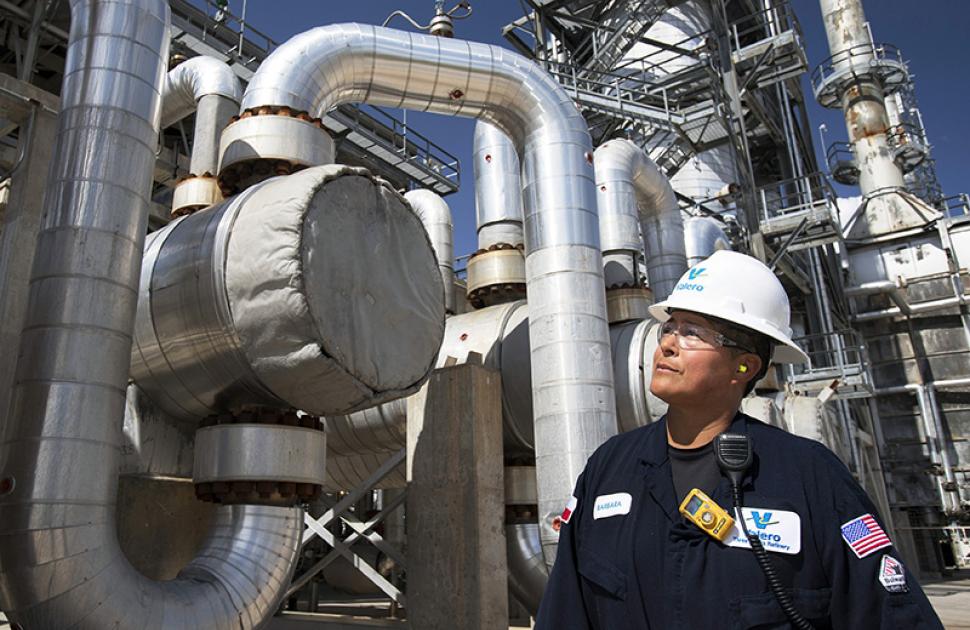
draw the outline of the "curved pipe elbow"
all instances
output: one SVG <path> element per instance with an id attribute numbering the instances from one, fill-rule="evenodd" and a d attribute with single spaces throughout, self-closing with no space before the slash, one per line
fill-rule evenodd
<path id="1" fill-rule="evenodd" d="M 199 56 L 187 60 L 168 72 L 162 89 L 162 112 L 161 127 L 165 128 L 192 114 L 196 109 L 198 103 L 204 96 L 213 95 L 221 96 L 238 104 L 242 97 L 242 89 L 238 78 L 227 64 L 211 57 Z"/>
<path id="2" fill-rule="evenodd" d="M 453 245 L 453 223 L 451 210 L 446 201 L 439 195 L 427 189 L 418 189 L 407 192 L 404 196 L 421 221 L 430 239 L 432 248 L 437 258 L 445 294 L 445 306 L 447 313 L 455 314 L 455 281 L 453 263 L 454 256 Z"/>
<path id="3" fill-rule="evenodd" d="M 601 225 L 604 229 L 603 251 L 638 250 L 641 242 L 637 235 L 637 226 L 642 235 L 649 280 L 656 301 L 661 301 L 672 291 L 678 279 L 687 269 L 683 223 L 676 195 L 668 179 L 642 149 L 629 140 L 617 139 L 603 144 L 595 151 L 596 180 L 600 203 Z"/>

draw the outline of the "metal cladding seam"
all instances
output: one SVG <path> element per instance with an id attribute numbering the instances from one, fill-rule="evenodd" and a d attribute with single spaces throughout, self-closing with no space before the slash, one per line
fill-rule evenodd
<path id="1" fill-rule="evenodd" d="M 512 140 L 499 128 L 480 119 L 475 126 L 473 145 L 473 167 L 475 182 L 476 215 L 479 249 L 485 249 L 498 243 L 517 245 L 523 244 L 522 190 L 519 158 Z"/>
<path id="2" fill-rule="evenodd" d="M 495 124 L 513 139 L 522 158 L 527 284 L 531 310 L 530 328 L 540 525 L 546 562 L 552 564 L 559 535 L 552 526 L 571 494 L 575 482 L 589 455 L 617 429 L 590 137 L 587 126 L 569 95 L 537 65 L 525 58 L 500 47 L 358 24 L 340 24 L 316 28 L 297 35 L 276 49 L 259 67 L 243 97 L 242 110 L 263 106 L 287 106 L 319 117 L 340 103 L 362 103 L 476 118 Z"/>
<path id="3" fill-rule="evenodd" d="M 451 209 L 443 198 L 435 192 L 425 189 L 414 189 L 404 195 L 421 221 L 431 241 L 432 248 L 437 258 L 445 293 L 445 309 L 447 313 L 454 314 L 456 309 L 455 298 L 455 278 L 453 264 L 454 255 L 453 242 L 453 226 Z"/>
<path id="4" fill-rule="evenodd" d="M 133 321 L 161 109 L 161 91 L 169 42 L 170 9 L 164 0 L 116 1 L 74 0 L 57 135 L 44 209 L 45 214 L 29 288 L 30 295 L 12 406 L 2 445 L 2 476 L 13 487 L 0 497 L 0 606 L 11 621 L 28 628 L 250 628 L 274 611 L 297 557 L 302 526 L 299 510 L 251 507 L 223 509 L 200 555 L 172 582 L 155 582 L 139 574 L 121 553 L 115 530 L 115 506 Z"/>
<path id="5" fill-rule="evenodd" d="M 659 302 L 667 297 L 687 268 L 683 223 L 675 193 L 666 177 L 644 151 L 629 139 L 613 139 L 596 148 L 595 157 L 596 181 L 601 219 L 602 247 L 604 253 L 637 251 L 641 245 L 637 233 L 638 226 L 642 237 L 649 282 L 655 300 Z"/>

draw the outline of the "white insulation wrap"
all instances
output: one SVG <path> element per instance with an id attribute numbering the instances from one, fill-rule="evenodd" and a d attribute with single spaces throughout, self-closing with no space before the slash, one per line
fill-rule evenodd
<path id="1" fill-rule="evenodd" d="M 347 413 L 411 393 L 425 380 L 434 363 L 444 330 L 444 295 L 435 257 L 423 226 L 408 204 L 391 186 L 360 168 L 330 165 L 310 168 L 290 176 L 271 179 L 222 204 L 190 216 L 150 236 L 145 255 L 132 361 L 132 377 L 161 408 L 178 417 L 198 417 L 248 404 L 269 404 L 297 408 L 316 415 Z"/>

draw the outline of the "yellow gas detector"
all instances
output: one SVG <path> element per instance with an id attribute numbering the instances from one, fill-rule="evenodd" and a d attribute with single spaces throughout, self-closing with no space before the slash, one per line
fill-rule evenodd
<path id="1" fill-rule="evenodd" d="M 695 487 L 687 495 L 679 508 L 680 513 L 714 538 L 722 542 L 729 536 L 734 524 L 734 519 L 703 492 Z"/>

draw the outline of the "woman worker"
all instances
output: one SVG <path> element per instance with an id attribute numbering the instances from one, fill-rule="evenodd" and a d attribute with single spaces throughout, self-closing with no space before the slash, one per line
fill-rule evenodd
<path id="1" fill-rule="evenodd" d="M 808 358 L 790 338 L 790 305 L 785 291 L 773 273 L 756 258 L 722 250 L 685 273 L 668 299 L 651 307 L 651 315 L 661 323 L 650 390 L 670 406 L 661 421 L 611 438 L 590 457 L 562 519 L 557 557 L 537 618 L 536 629 L 652 629 L 786 628 L 942 628 L 918 583 L 904 566 L 874 505 L 845 467 L 823 444 L 789 434 L 738 412 L 742 399 L 765 373 L 770 360 L 799 364 Z M 714 448 L 720 433 L 749 438 L 754 460 L 737 476 L 746 529 L 755 540 L 753 544 L 737 523 L 729 532 L 708 533 L 702 520 L 690 520 L 679 507 L 718 524 L 722 514 L 737 517 L 732 483 L 719 465 Z M 700 508 L 705 498 L 723 510 Z M 773 589 L 765 570 L 773 575 Z"/>

